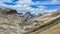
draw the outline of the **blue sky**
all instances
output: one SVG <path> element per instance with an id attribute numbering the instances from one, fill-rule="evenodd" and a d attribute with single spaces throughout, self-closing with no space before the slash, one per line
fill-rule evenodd
<path id="1" fill-rule="evenodd" d="M 51 10 L 60 9 L 60 0 L 31 0 L 36 3 L 37 2 L 41 3 L 40 4 L 32 5 L 33 8 L 40 8 L 37 6 L 45 6 L 46 7 L 45 10 Z"/>
<path id="2" fill-rule="evenodd" d="M 60 0 L 0 0 L 0 7 L 5 7 L 9 8 L 14 9 L 19 13 L 27 13 L 25 12 L 29 11 L 33 14 L 36 14 L 44 12 L 50 12 L 60 9 Z"/>

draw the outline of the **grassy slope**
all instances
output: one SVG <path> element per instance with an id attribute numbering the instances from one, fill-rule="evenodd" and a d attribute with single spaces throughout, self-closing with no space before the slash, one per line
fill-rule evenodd
<path id="1" fill-rule="evenodd" d="M 51 28 L 44 31 L 38 34 L 60 34 L 60 23 L 52 27 Z"/>

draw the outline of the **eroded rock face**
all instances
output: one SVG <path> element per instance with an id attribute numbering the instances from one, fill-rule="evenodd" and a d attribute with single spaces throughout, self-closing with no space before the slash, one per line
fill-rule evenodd
<path id="1" fill-rule="evenodd" d="M 13 14 L 3 14 L 4 11 L 1 9 L 0 10 L 0 34 L 20 34 L 19 30 L 18 32 L 19 28 L 19 24 L 21 20 L 21 19 L 17 13 Z"/>

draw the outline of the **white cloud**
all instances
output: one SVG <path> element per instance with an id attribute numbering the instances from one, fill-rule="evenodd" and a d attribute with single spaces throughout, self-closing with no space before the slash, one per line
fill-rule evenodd
<path id="1" fill-rule="evenodd" d="M 53 12 L 59 10 L 57 9 L 53 10 L 45 10 L 45 12 Z"/>
<path id="2" fill-rule="evenodd" d="M 58 0 L 52 0 L 51 4 L 52 3 L 53 4 L 58 3 Z"/>

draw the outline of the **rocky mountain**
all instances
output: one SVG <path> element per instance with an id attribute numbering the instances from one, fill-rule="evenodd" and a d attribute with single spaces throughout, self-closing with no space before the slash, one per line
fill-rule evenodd
<path id="1" fill-rule="evenodd" d="M 23 15 L 23 14 L 20 14 L 20 15 L 15 10 L 7 10 L 7 12 L 5 10 L 7 9 L 0 9 L 0 34 L 22 34 L 23 32 L 28 31 L 28 32 L 34 30 L 40 27 L 40 25 L 42 25 L 43 22 L 40 22 L 40 21 L 45 21 L 50 19 L 56 18 L 56 16 L 60 15 L 60 10 L 54 12 L 53 13 L 45 14 L 45 15 L 36 18 L 33 18 L 32 20 L 29 20 L 33 15 L 30 14 L 28 11 L 26 14 Z M 19 25 L 25 25 L 25 26 L 23 26 L 23 27 Z M 10 11 L 9 13 L 8 11 Z M 31 25 L 29 25 L 31 23 Z M 49 22 L 50 23 L 51 21 Z M 12 11 L 14 11 L 12 12 Z M 28 25 L 26 26 L 26 25 Z M 22 28 L 21 28 L 22 27 Z M 26 30 L 27 29 L 27 30 Z M 22 33 L 21 32 L 22 32 Z"/>

